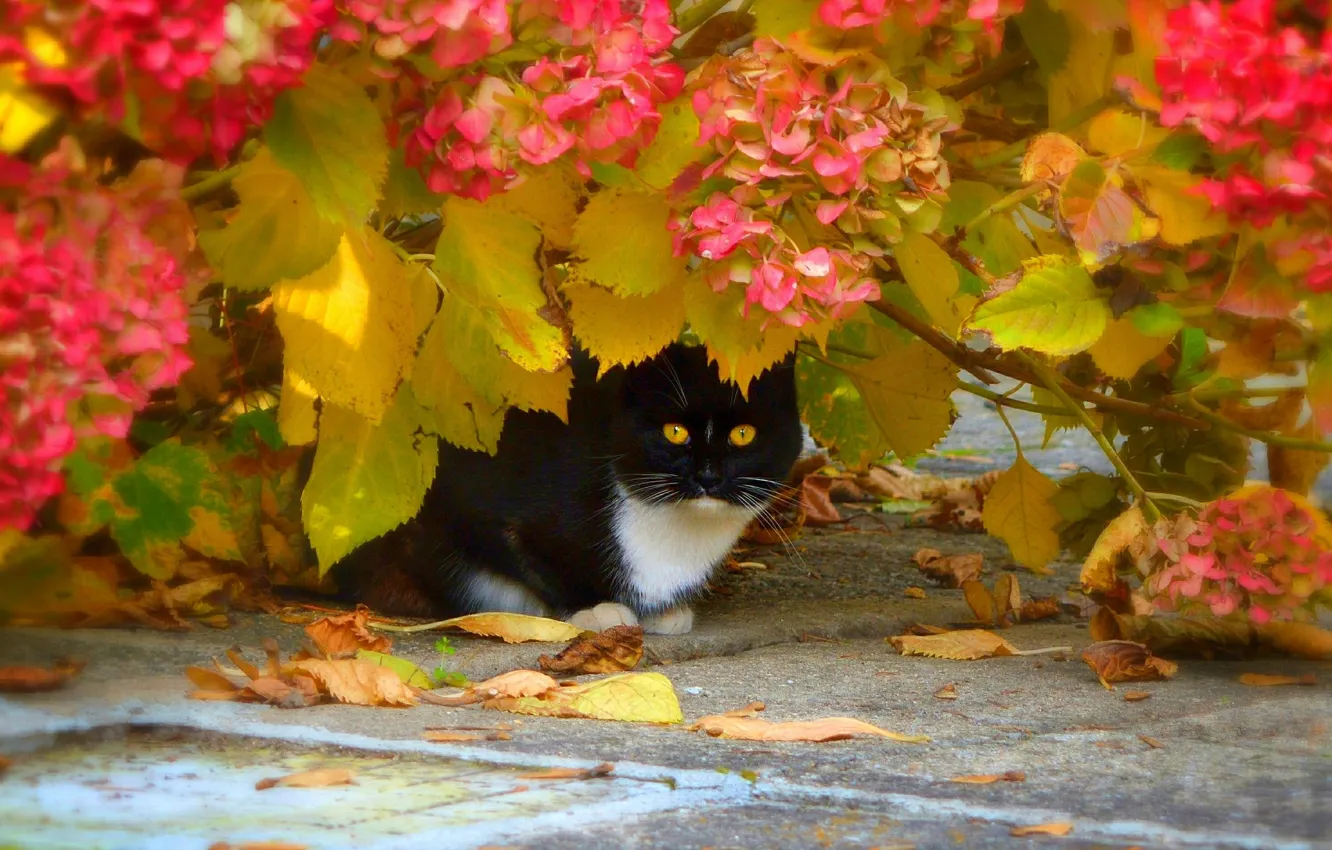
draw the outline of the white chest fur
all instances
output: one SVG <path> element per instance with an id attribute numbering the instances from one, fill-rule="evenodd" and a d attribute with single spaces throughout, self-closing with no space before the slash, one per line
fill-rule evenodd
<path id="1" fill-rule="evenodd" d="M 643 609 L 657 608 L 677 603 L 683 594 L 698 588 L 729 551 L 754 516 L 753 511 L 716 499 L 696 499 L 673 503 L 651 504 L 632 497 L 620 488 L 612 522 L 612 530 L 624 556 L 625 581 L 631 594 Z"/>

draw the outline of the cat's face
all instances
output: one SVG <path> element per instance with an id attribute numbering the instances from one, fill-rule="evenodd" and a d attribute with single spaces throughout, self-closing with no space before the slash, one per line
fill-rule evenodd
<path id="1" fill-rule="evenodd" d="M 757 511 L 777 492 L 799 454 L 802 439 L 795 389 L 793 357 L 772 367 L 752 383 L 746 400 L 733 383 L 720 381 L 716 364 L 709 364 L 705 349 L 674 344 L 658 357 L 625 371 L 620 412 L 612 425 L 616 454 L 615 469 L 620 483 L 636 498 L 653 503 L 677 502 L 706 497 Z"/>

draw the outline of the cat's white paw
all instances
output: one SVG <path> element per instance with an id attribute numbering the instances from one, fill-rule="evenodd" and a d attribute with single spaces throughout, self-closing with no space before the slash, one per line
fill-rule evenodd
<path id="1" fill-rule="evenodd" d="M 667 635 L 680 635 L 688 633 L 692 630 L 694 615 L 691 607 L 684 605 L 680 605 L 657 614 L 643 618 L 642 624 L 645 632 L 650 634 Z"/>
<path id="2" fill-rule="evenodd" d="M 610 602 L 604 602 L 590 608 L 580 610 L 568 618 L 567 622 L 586 631 L 602 631 L 618 625 L 637 625 L 639 620 L 632 610 L 621 604 Z"/>

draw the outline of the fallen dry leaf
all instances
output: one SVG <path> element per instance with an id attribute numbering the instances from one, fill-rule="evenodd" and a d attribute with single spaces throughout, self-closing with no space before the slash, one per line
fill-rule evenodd
<path id="1" fill-rule="evenodd" d="M 412 690 L 393 670 L 362 659 L 304 659 L 288 664 L 284 671 L 295 674 L 304 673 L 313 678 L 323 691 L 340 702 L 368 706 L 411 706 L 417 704 L 417 697 Z"/>
<path id="2" fill-rule="evenodd" d="M 931 580 L 949 587 L 961 587 L 964 581 L 979 579 L 983 569 L 983 553 L 970 553 L 955 555 L 930 557 L 938 551 L 925 549 L 918 552 L 913 558 L 921 569 Z"/>
<path id="3" fill-rule="evenodd" d="M 714 715 L 702 717 L 686 729 L 690 731 L 703 731 L 710 736 L 730 739 L 777 742 L 824 742 L 847 739 L 860 735 L 878 736 L 905 743 L 928 743 L 930 738 L 924 735 L 907 735 L 886 730 L 852 718 L 838 717 L 807 721 L 774 722 L 756 718 Z"/>
<path id="4" fill-rule="evenodd" d="M 1143 734 L 1139 734 L 1138 737 L 1143 743 L 1154 749 L 1163 749 L 1166 745 L 1158 739 Z"/>
<path id="5" fill-rule="evenodd" d="M 1026 773 L 1019 771 L 1008 771 L 1002 774 L 986 775 L 969 775 L 954 777 L 948 780 L 953 783 L 972 784 L 990 784 L 1001 781 L 1010 782 L 1023 782 L 1026 778 Z"/>
<path id="6" fill-rule="evenodd" d="M 1023 603 L 1017 611 L 1018 621 L 1028 622 L 1056 617 L 1060 614 L 1059 599 L 1053 596 L 1030 599 Z"/>
<path id="7" fill-rule="evenodd" d="M 1278 650 L 1302 657 L 1317 659 L 1332 659 L 1332 631 L 1307 623 L 1275 622 L 1258 627 L 1258 640 Z"/>
<path id="8" fill-rule="evenodd" d="M 85 667 L 86 662 L 63 659 L 59 659 L 49 668 L 30 666 L 16 666 L 0 667 L 0 692 L 17 693 L 28 693 L 55 690 L 62 687 Z"/>
<path id="9" fill-rule="evenodd" d="M 1015 837 L 1023 837 L 1035 835 L 1065 836 L 1071 833 L 1074 825 L 1067 822 L 1053 822 L 1038 825 L 1015 827 L 1010 830 L 1010 834 Z"/>
<path id="10" fill-rule="evenodd" d="M 583 769 L 575 768 L 553 768 L 526 772 L 517 775 L 518 779 L 539 780 L 577 779 L 582 780 L 605 777 L 610 775 L 615 767 L 613 763 L 603 763 L 590 768 Z"/>
<path id="11" fill-rule="evenodd" d="M 643 630 L 641 626 L 619 625 L 573 642 L 555 656 L 541 655 L 538 660 L 539 666 L 548 672 L 571 675 L 614 673 L 632 670 L 641 660 L 643 653 Z"/>
<path id="12" fill-rule="evenodd" d="M 965 580 L 961 585 L 965 600 L 972 611 L 976 620 L 985 624 L 993 624 L 995 620 L 995 609 L 994 598 L 989 589 L 985 587 L 983 583 L 977 580 Z"/>
<path id="13" fill-rule="evenodd" d="M 371 611 L 364 605 L 358 605 L 354 611 L 346 614 L 322 617 L 306 626 L 304 631 L 325 657 L 330 659 L 354 657 L 359 649 L 388 654 L 393 643 L 389 638 L 372 634 L 367 627 Z"/>
<path id="14" fill-rule="evenodd" d="M 1094 643 L 1084 650 L 1081 657 L 1096 674 L 1105 688 L 1111 689 L 1111 682 L 1142 681 L 1156 681 L 1173 677 L 1179 666 L 1173 662 L 1154 656 L 1145 645 L 1130 641 L 1114 640 Z"/>
<path id="15" fill-rule="evenodd" d="M 511 740 L 512 736 L 509 732 L 499 730 L 487 732 L 467 732 L 444 730 L 426 730 L 423 734 L 423 740 L 435 743 L 452 743 L 471 742 L 483 740 L 490 741 L 498 741 Z"/>
<path id="16" fill-rule="evenodd" d="M 949 683 L 936 690 L 933 695 L 935 699 L 946 700 L 956 700 L 959 696 L 955 683 Z"/>
<path id="17" fill-rule="evenodd" d="M 1143 691 L 1126 691 L 1123 695 L 1123 700 L 1127 702 L 1134 702 L 1146 700 L 1152 696 L 1151 692 Z"/>
<path id="18" fill-rule="evenodd" d="M 450 696 L 436 696 L 431 701 L 435 704 L 457 706 L 466 705 L 497 698 L 514 698 L 539 696 L 560 687 L 558 682 L 546 674 L 531 670 L 514 670 L 473 685 L 458 694 Z"/>
<path id="19" fill-rule="evenodd" d="M 1295 685 L 1312 686 L 1317 684 L 1316 675 L 1312 673 L 1299 676 L 1295 676 L 1275 674 L 1245 673 L 1239 677 L 1240 683 L 1250 686 L 1276 686 Z"/>
<path id="20" fill-rule="evenodd" d="M 972 629 L 947 632 L 942 634 L 926 636 L 903 635 L 890 638 L 891 643 L 903 655 L 917 655 L 954 660 L 972 660 L 999 656 L 1020 654 L 1018 650 L 1006 640 L 993 632 Z"/>
<path id="21" fill-rule="evenodd" d="M 758 701 L 754 701 L 742 708 L 730 710 L 723 713 L 723 716 L 730 717 L 755 717 L 767 708 L 764 702 Z"/>
<path id="22" fill-rule="evenodd" d="M 12 760 L 4 756 L 0 756 L 0 776 L 3 776 L 6 771 L 12 766 Z"/>
<path id="23" fill-rule="evenodd" d="M 670 680 L 660 673 L 623 673 L 587 683 L 561 685 L 537 695 L 521 696 L 503 696 L 486 699 L 482 708 L 501 710 L 528 715 L 671 724 L 683 722 L 683 715 Z"/>
<path id="24" fill-rule="evenodd" d="M 927 592 L 922 588 L 915 586 L 909 586 L 904 591 L 904 596 L 908 598 L 917 599 L 927 599 Z"/>
<path id="25" fill-rule="evenodd" d="M 354 774 L 351 770 L 343 768 L 322 768 L 295 773 L 280 777 L 263 779 L 256 783 L 255 790 L 264 790 L 275 787 L 312 788 L 354 784 Z"/>
<path id="26" fill-rule="evenodd" d="M 565 642 L 577 637 L 583 632 L 579 628 L 563 621 L 528 615 L 508 613 L 479 613 L 436 622 L 413 628 L 418 630 L 444 628 L 456 628 L 473 634 L 499 638 L 507 643 L 536 642 Z"/>
<path id="27" fill-rule="evenodd" d="M 801 482 L 800 488 L 799 505 L 804 514 L 806 524 L 813 526 L 821 526 L 841 523 L 843 519 L 831 499 L 830 490 L 836 479 L 820 475 L 808 475 Z"/>
<path id="28" fill-rule="evenodd" d="M 1085 592 L 1109 593 L 1113 590 L 1118 580 L 1117 574 L 1120 558 L 1135 542 L 1149 532 L 1149 526 L 1139 507 L 1133 506 L 1110 522 L 1097 538 L 1081 569 L 1080 582 Z"/>
<path id="29" fill-rule="evenodd" d="M 277 841 L 260 841 L 256 842 L 246 842 L 234 845 L 226 842 L 216 842 L 208 846 L 208 850 L 308 850 L 308 845 Z"/>

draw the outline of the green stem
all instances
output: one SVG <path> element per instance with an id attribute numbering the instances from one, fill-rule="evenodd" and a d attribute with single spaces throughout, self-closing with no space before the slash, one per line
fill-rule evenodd
<path id="1" fill-rule="evenodd" d="M 987 207 L 965 224 L 963 228 L 965 232 L 970 232 L 978 225 L 992 216 L 1010 209 L 1029 197 L 1047 188 L 1042 182 L 1033 182 L 1013 191 L 1002 197 Z"/>
<path id="2" fill-rule="evenodd" d="M 675 24 L 681 35 L 688 33 L 699 27 L 728 4 L 731 0 L 703 0 L 682 12 L 676 14 Z"/>
<path id="3" fill-rule="evenodd" d="M 1002 407 L 997 405 L 996 411 L 1005 427 L 1009 432 L 1014 444 L 1016 454 L 1018 458 L 1024 459 L 1024 455 L 1019 437 L 1015 429 L 1008 418 Z"/>
<path id="4" fill-rule="evenodd" d="M 1027 365 L 1070 412 L 1076 416 L 1120 474 L 1130 491 L 1139 502 L 1145 518 L 1152 524 L 1160 517 L 1160 512 L 1109 440 L 1092 419 L 1084 407 L 1070 396 L 1064 388 L 1058 374 L 1046 364 L 1022 351 L 1015 351 L 1015 355 Z"/>
<path id="5" fill-rule="evenodd" d="M 1205 507 L 1204 503 L 1180 495 L 1162 492 L 1154 492 L 1148 491 L 1147 496 L 1155 501 L 1170 502 L 1178 503 L 1195 510 L 1200 510 Z"/>
<path id="6" fill-rule="evenodd" d="M 971 166 L 978 169 L 983 169 L 1002 164 L 1023 154 L 1031 140 L 1023 139 L 1014 142 L 992 153 L 978 157 L 970 161 Z M 1098 99 L 1070 115 L 1053 129 L 1059 132 L 1071 130 L 1094 117 L 1102 111 L 1115 103 L 1113 98 L 1107 96 Z"/>
<path id="7" fill-rule="evenodd" d="M 1246 428 L 1214 412 L 1192 396 L 1187 396 L 1186 402 L 1200 418 L 1217 427 L 1228 430 L 1273 446 L 1297 450 L 1332 453 L 1332 442 L 1292 437 L 1267 431 Z"/>
<path id="8" fill-rule="evenodd" d="M 988 389 L 981 385 L 959 380 L 957 385 L 958 389 L 985 399 L 997 405 L 1047 416 L 1067 416 L 1067 411 L 1063 409 L 1024 401 L 1011 398 Z"/>
<path id="9" fill-rule="evenodd" d="M 229 184 L 239 171 L 242 166 L 236 165 L 221 171 L 216 172 L 194 184 L 182 188 L 179 193 L 180 197 L 187 202 L 193 201 L 205 196 Z"/>

